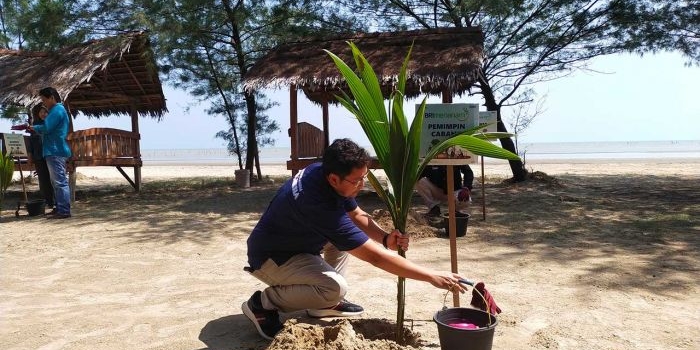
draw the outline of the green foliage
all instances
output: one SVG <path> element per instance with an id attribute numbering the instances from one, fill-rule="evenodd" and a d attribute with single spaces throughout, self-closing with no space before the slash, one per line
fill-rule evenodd
<path id="1" fill-rule="evenodd" d="M 624 52 L 644 53 L 660 51 L 679 51 L 689 58 L 689 63 L 700 64 L 700 6 L 697 1 L 653 0 L 448 0 L 441 1 L 424 0 L 337 0 L 351 12 L 378 30 L 391 31 L 410 29 L 449 27 L 480 27 L 484 33 L 484 45 L 485 57 L 479 82 L 470 93 L 483 96 L 487 110 L 498 112 L 498 131 L 507 131 L 502 121 L 502 108 L 537 102 L 532 85 L 543 82 L 569 75 L 578 70 L 586 70 L 590 59 L 598 56 Z M 510 162 L 516 182 L 526 179 L 522 162 Z M 508 138 L 500 140 L 504 147 L 515 153 L 513 141 Z"/>
<path id="2" fill-rule="evenodd" d="M 0 154 L 0 211 L 2 207 L 3 200 L 5 196 L 7 189 L 11 183 L 14 171 L 14 162 L 10 154 Z"/>
<path id="3" fill-rule="evenodd" d="M 21 108 L 17 106 L 9 105 L 0 105 L 0 118 L 8 119 L 14 124 L 19 124 L 27 121 L 27 113 L 26 109 Z"/>
<path id="4" fill-rule="evenodd" d="M 390 183 L 391 192 L 387 193 L 379 186 L 378 190 L 388 206 L 395 209 L 392 215 L 397 229 L 404 231 L 406 219 L 414 186 L 422 170 L 435 155 L 452 146 L 460 146 L 478 155 L 504 159 L 519 159 L 516 155 L 490 143 L 486 139 L 504 137 L 508 134 L 475 134 L 479 128 L 472 129 L 442 142 L 432 148 L 424 159 L 419 159 L 420 143 L 420 134 L 422 127 L 425 98 L 410 125 L 403 109 L 404 91 L 409 54 L 403 64 L 396 89 L 390 97 L 388 113 L 385 109 L 384 100 L 376 75 L 371 66 L 356 46 L 350 43 L 358 74 L 337 56 L 329 52 L 349 86 L 352 96 L 339 97 L 340 103 L 356 116 L 375 151 L 379 162 L 384 170 Z M 376 179 L 370 176 L 374 185 Z"/>
<path id="5" fill-rule="evenodd" d="M 688 65 L 700 65 L 700 2 L 694 1 L 661 1 L 653 2 L 641 1 L 641 4 L 623 6 L 625 2 L 616 11 L 615 21 L 624 28 L 624 32 L 629 36 L 630 40 L 626 47 L 631 51 L 641 54 L 648 52 L 669 51 L 678 51 L 688 58 Z M 632 26 L 628 25 L 630 18 L 636 18 L 636 25 Z"/>
<path id="6" fill-rule="evenodd" d="M 240 135 L 246 135 L 248 130 L 247 124 L 238 122 L 239 118 L 243 120 L 248 120 L 245 110 L 245 101 L 242 100 L 242 94 L 231 96 L 232 108 L 230 115 L 235 119 L 230 124 L 238 127 L 231 127 L 227 130 L 221 130 L 215 136 L 226 141 L 229 154 L 236 156 L 238 160 L 239 166 L 242 170 L 242 165 L 245 161 L 247 150 L 247 140 L 240 137 Z M 264 94 L 258 92 L 256 95 L 256 136 L 259 146 L 274 145 L 275 140 L 270 135 L 274 132 L 279 129 L 279 124 L 268 115 L 265 112 L 279 103 L 269 101 Z M 212 105 L 213 106 L 207 111 L 211 114 L 225 114 L 224 110 L 225 106 L 220 102 Z"/>
<path id="7" fill-rule="evenodd" d="M 57 1 L 53 0 L 0 0 L 0 46 L 9 49 L 18 49 L 38 51 L 48 51 L 87 40 L 88 29 L 77 25 L 86 14 L 82 9 L 86 1 L 74 0 Z"/>
<path id="8" fill-rule="evenodd" d="M 480 26 L 484 33 L 486 59 L 484 65 L 485 80 L 489 83 L 485 90 L 491 90 L 497 95 L 494 102 L 500 107 L 529 101 L 527 97 L 519 98 L 519 91 L 526 90 L 534 83 L 568 75 L 574 70 L 585 69 L 589 59 L 597 56 L 623 52 L 652 52 L 664 50 L 678 51 L 700 64 L 700 6 L 697 1 L 653 0 L 563 0 L 546 1 L 538 0 L 450 0 L 446 1 L 418 0 L 413 1 L 395 0 L 386 1 L 368 0 L 352 1 L 342 1 L 353 13 L 363 11 L 361 16 L 376 24 L 379 29 L 392 31 L 407 28 L 465 27 Z"/>
<path id="9" fill-rule="evenodd" d="M 244 92 L 240 87 L 244 75 L 259 58 L 280 43 L 316 33 L 338 31 L 354 22 L 340 20 L 332 5 L 309 0 L 282 0 L 259 2 L 251 2 L 224 0 L 155 1 L 141 0 L 133 13 L 121 16 L 124 22 L 133 25 L 144 25 L 151 30 L 153 41 L 166 81 L 175 86 L 184 89 L 199 100 L 214 101 L 208 111 L 210 115 L 225 115 L 229 123 L 229 129 L 219 132 L 217 136 L 229 141 L 229 150 L 238 155 L 240 164 L 242 158 L 246 159 L 246 169 L 251 167 L 260 146 L 271 143 L 270 134 L 278 129 L 278 125 L 263 115 L 257 115 L 261 104 L 256 101 L 258 95 L 254 92 Z M 243 158 L 240 151 L 246 152 Z"/>
<path id="10" fill-rule="evenodd" d="M 395 227 L 402 232 L 406 232 L 406 226 L 415 184 L 423 170 L 434 156 L 452 146 L 460 146 L 478 155 L 489 157 L 515 160 L 519 159 L 516 155 L 490 143 L 486 139 L 505 137 L 509 135 L 501 133 L 492 134 L 488 133 L 476 134 L 481 128 L 471 129 L 438 144 L 431 149 L 423 160 L 419 158 L 421 133 L 426 100 L 424 98 L 410 125 L 403 109 L 406 74 L 410 56 L 410 49 L 401 68 L 396 87 L 389 99 L 388 112 L 385 108 L 384 99 L 377 77 L 372 67 L 361 52 L 353 43 L 349 43 L 353 54 L 356 70 L 354 70 L 333 53 L 328 52 L 348 84 L 352 96 L 337 97 L 341 104 L 356 117 L 375 151 L 378 160 L 389 182 L 389 188 L 385 190 L 371 171 L 368 175 L 368 179 L 387 207 Z M 398 290 L 397 331 L 397 340 L 401 342 L 404 316 L 405 279 L 399 277 Z M 405 252 L 399 250 L 399 254 L 405 257 Z"/>

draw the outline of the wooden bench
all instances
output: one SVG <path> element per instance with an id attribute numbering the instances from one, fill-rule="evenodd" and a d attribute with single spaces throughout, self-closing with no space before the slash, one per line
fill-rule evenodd
<path id="1" fill-rule="evenodd" d="M 131 185 L 138 191 L 140 190 L 142 161 L 139 144 L 141 134 L 112 128 L 90 128 L 69 133 L 66 139 L 72 152 L 72 156 L 67 163 L 67 171 L 72 175 L 77 167 L 84 166 L 114 166 Z M 28 173 L 36 169 L 30 155 L 29 157 L 21 157 L 19 162 L 15 161 L 15 171 L 21 170 Z M 130 178 L 122 168 L 129 167 L 134 168 L 134 181 Z M 75 187 L 75 177 L 71 176 L 71 183 L 73 190 Z M 29 136 L 25 136 L 25 145 L 29 146 Z M 0 144 L 4 145 L 3 136 L 0 132 Z"/>
<path id="2" fill-rule="evenodd" d="M 142 161 L 138 146 L 140 138 L 140 134 L 112 128 L 90 128 L 92 129 L 81 130 L 70 133 L 67 138 L 68 143 L 73 153 L 73 161 L 76 167 L 83 166 L 125 166 L 129 167 L 142 166 Z"/>
<path id="3" fill-rule="evenodd" d="M 137 191 L 140 189 L 140 169 L 142 166 L 142 161 L 139 144 L 140 140 L 140 134 L 123 130 L 108 128 L 91 128 L 70 133 L 67 138 L 68 143 L 73 153 L 71 162 L 75 168 L 82 166 L 114 166 Z M 134 181 L 125 173 L 122 167 L 134 167 Z"/>

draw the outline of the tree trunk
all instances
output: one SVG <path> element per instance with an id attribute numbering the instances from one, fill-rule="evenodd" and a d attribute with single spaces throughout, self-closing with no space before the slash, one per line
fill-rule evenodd
<path id="1" fill-rule="evenodd" d="M 255 161 L 258 151 L 256 135 L 256 106 L 254 92 L 244 92 L 244 93 L 248 115 L 247 126 L 247 140 L 246 169 L 253 171 Z"/>
<path id="2" fill-rule="evenodd" d="M 239 23 L 240 15 L 244 9 L 244 1 L 237 1 L 233 6 L 229 0 L 222 1 L 231 27 L 232 33 L 230 44 L 234 51 L 236 56 L 236 64 L 242 77 L 246 75 L 248 65 L 246 64 L 245 55 L 240 32 L 241 24 Z M 252 173 L 258 149 L 256 134 L 257 117 L 256 114 L 256 101 L 253 91 L 245 91 L 243 92 L 247 110 L 247 143 L 246 164 L 245 168 Z"/>
<path id="3" fill-rule="evenodd" d="M 255 167 L 257 174 L 258 181 L 262 180 L 261 166 L 260 163 L 259 154 L 258 152 L 255 156 Z"/>
<path id="4" fill-rule="evenodd" d="M 479 81 L 485 102 L 487 110 L 497 112 L 497 132 L 508 132 L 506 127 L 501 118 L 501 106 L 496 103 L 494 93 L 485 77 L 480 73 Z M 518 182 L 525 181 L 527 173 L 521 160 L 509 160 L 509 164 L 513 175 L 513 181 Z M 516 153 L 515 145 L 512 139 L 509 137 L 499 139 L 502 147 L 503 148 L 513 153 Z"/>

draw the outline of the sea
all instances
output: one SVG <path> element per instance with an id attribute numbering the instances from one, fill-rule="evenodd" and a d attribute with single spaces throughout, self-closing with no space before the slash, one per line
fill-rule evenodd
<path id="1" fill-rule="evenodd" d="M 655 160 L 664 159 L 668 160 L 695 159 L 700 159 L 700 140 L 679 140 L 675 141 L 634 141 L 612 142 L 572 142 L 522 143 L 518 144 L 519 154 L 527 160 L 555 161 L 608 160 L 638 160 L 651 159 Z M 203 164 L 220 165 L 237 164 L 237 159 L 234 155 L 230 155 L 225 148 L 210 148 L 208 149 L 142 149 L 142 157 L 144 164 L 151 165 L 186 164 Z M 260 162 L 264 165 L 273 165 L 284 164 L 289 159 L 291 151 L 289 147 L 265 147 L 260 150 Z M 369 146 L 363 145 L 372 155 L 373 149 Z"/>

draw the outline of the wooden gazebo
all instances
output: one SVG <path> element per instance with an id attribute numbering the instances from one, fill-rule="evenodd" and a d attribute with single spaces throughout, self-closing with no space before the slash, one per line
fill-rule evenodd
<path id="1" fill-rule="evenodd" d="M 280 46 L 258 61 L 246 75 L 244 85 L 249 91 L 264 88 L 290 88 L 290 119 L 291 157 L 286 168 L 294 172 L 317 160 L 325 146 L 329 144 L 329 124 L 328 105 L 335 102 L 335 95 L 347 88 L 334 63 L 324 50 L 329 50 L 349 63 L 353 63 L 348 41 L 354 42 L 372 64 L 379 78 L 386 98 L 392 91 L 402 64 L 411 45 L 413 44 L 406 88 L 407 97 L 414 97 L 421 94 L 442 95 L 444 103 L 450 103 L 455 94 L 460 95 L 469 90 L 476 81 L 483 62 L 483 33 L 479 27 L 430 29 L 396 32 L 366 33 L 288 43 Z M 300 88 L 311 101 L 322 106 L 322 130 L 308 123 L 298 123 L 297 92 Z"/>
<path id="2" fill-rule="evenodd" d="M 142 165 L 138 116 L 148 116 L 160 119 L 167 110 L 156 63 L 147 35 L 142 32 L 133 32 L 64 48 L 54 52 L 37 52 L 0 50 L 0 104 L 30 107 L 41 102 L 37 93 L 42 87 L 51 86 L 57 89 L 72 117 L 82 114 L 98 118 L 116 114 L 126 114 L 131 116 L 131 131 L 103 128 L 74 131 L 72 121 L 68 141 L 73 152 L 71 163 L 73 168 L 83 166 L 115 166 L 136 190 L 140 190 Z M 130 179 L 121 167 L 133 167 L 134 179 Z"/>
<path id="3" fill-rule="evenodd" d="M 350 64 L 354 64 L 347 41 L 354 42 L 371 63 L 380 80 L 385 99 L 389 97 L 398 78 L 399 71 L 409 49 L 413 43 L 413 48 L 407 74 L 406 97 L 415 97 L 421 94 L 441 95 L 443 103 L 451 103 L 454 95 L 460 95 L 468 91 L 477 80 L 483 63 L 483 34 L 479 27 L 464 28 L 445 28 L 383 33 L 365 33 L 327 39 L 310 40 L 281 45 L 256 63 L 245 77 L 245 89 L 252 90 L 268 87 L 279 88 L 290 87 L 290 119 L 291 157 L 286 168 L 295 172 L 318 160 L 323 150 L 329 143 L 329 125 L 328 104 L 336 102 L 334 96 L 348 88 L 334 63 L 324 50 L 329 50 Z M 322 106 L 323 130 L 316 128 L 307 123 L 297 123 L 297 89 L 302 90 L 310 100 Z M 452 272 L 457 272 L 455 201 L 448 201 L 450 217 L 449 223 L 450 249 Z M 453 192 L 452 163 L 446 162 L 448 177 L 447 181 L 448 193 Z M 459 297 L 456 291 L 453 296 L 454 305 L 459 307 Z"/>

